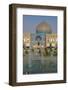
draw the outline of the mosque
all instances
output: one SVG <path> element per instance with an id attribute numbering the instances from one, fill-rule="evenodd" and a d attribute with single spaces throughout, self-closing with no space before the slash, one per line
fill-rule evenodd
<path id="1" fill-rule="evenodd" d="M 34 33 L 24 33 L 24 41 L 23 42 L 25 47 L 27 47 L 31 49 L 35 49 L 33 50 L 37 52 L 38 51 L 40 51 L 44 53 L 46 48 L 50 48 L 48 47 L 52 48 L 50 47 L 55 48 L 57 47 L 57 34 L 52 32 L 51 27 L 48 23 L 44 22 L 42 22 L 36 26 L 36 32 Z"/>
<path id="2" fill-rule="evenodd" d="M 32 46 L 37 47 L 38 49 L 38 47 L 42 48 L 43 47 L 44 48 L 45 47 L 46 39 L 46 34 L 51 34 L 52 32 L 51 31 L 51 27 L 45 22 L 43 22 L 39 24 L 36 26 L 36 34 L 33 35 L 32 33 L 31 38 L 32 36 L 31 41 L 33 41 L 33 42 Z"/>

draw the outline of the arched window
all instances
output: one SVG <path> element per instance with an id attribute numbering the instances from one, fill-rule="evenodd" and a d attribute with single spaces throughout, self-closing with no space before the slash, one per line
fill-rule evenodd
<path id="1" fill-rule="evenodd" d="M 43 39 L 42 38 L 41 36 L 36 36 L 36 40 L 38 41 Z"/>

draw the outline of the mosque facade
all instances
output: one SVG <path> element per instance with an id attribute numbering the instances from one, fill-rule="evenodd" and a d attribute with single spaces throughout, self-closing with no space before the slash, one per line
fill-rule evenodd
<path id="1" fill-rule="evenodd" d="M 24 33 L 24 46 L 25 46 L 36 52 L 37 52 L 45 53 L 46 55 L 47 48 L 50 48 L 48 47 L 52 48 L 56 48 L 57 46 L 57 34 L 52 32 L 51 27 L 48 23 L 44 22 L 41 23 L 36 26 L 36 32 L 34 33 Z"/>

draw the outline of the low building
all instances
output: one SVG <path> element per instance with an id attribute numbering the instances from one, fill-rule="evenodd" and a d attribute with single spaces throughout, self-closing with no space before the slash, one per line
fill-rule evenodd
<path id="1" fill-rule="evenodd" d="M 31 34 L 28 32 L 24 32 L 23 35 L 23 43 L 24 47 L 30 47 L 31 38 Z"/>
<path id="2" fill-rule="evenodd" d="M 53 34 L 46 34 L 46 47 L 52 47 L 56 48 L 57 46 L 57 34 L 55 33 L 51 33 Z"/>

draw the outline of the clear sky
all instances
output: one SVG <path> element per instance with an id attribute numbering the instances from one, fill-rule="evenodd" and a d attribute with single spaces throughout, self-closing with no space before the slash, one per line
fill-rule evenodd
<path id="1" fill-rule="evenodd" d="M 23 26 L 24 26 L 23 32 L 29 32 L 34 33 L 36 31 L 36 27 L 39 23 L 43 22 L 47 22 L 51 27 L 53 33 L 54 31 L 56 34 L 57 30 L 57 16 L 42 16 L 28 15 L 24 15 L 23 18 L 23 24 L 24 22 Z"/>

